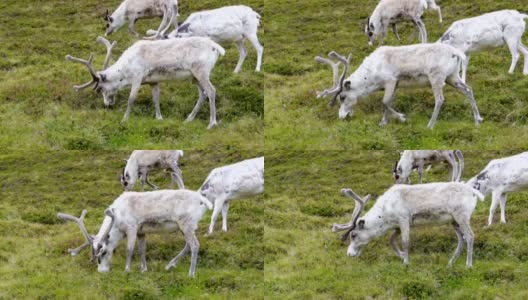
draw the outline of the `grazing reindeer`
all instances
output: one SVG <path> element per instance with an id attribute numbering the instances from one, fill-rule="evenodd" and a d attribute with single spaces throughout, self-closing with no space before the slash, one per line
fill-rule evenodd
<path id="1" fill-rule="evenodd" d="M 347 251 L 348 256 L 357 257 L 360 253 L 362 248 L 373 239 L 382 235 L 387 231 L 397 227 L 401 233 L 403 250 L 400 250 L 396 242 L 398 230 L 393 233 L 390 240 L 391 246 L 398 256 L 403 259 L 403 263 L 407 265 L 409 261 L 409 244 L 410 226 L 453 224 L 458 238 L 458 243 L 455 253 L 449 261 L 449 267 L 457 259 L 463 248 L 463 239 L 467 241 L 467 254 L 466 267 L 471 269 L 474 235 L 470 226 L 470 219 L 478 199 L 483 200 L 484 196 L 478 191 L 466 184 L 455 182 L 446 183 L 434 183 L 415 185 L 395 185 L 384 193 L 364 216 L 360 217 L 361 212 L 366 203 L 370 199 L 370 195 L 362 198 L 349 189 L 342 189 L 342 194 L 355 200 L 356 204 L 353 212 L 351 222 L 344 224 L 334 224 L 332 228 L 333 232 L 347 230 L 342 236 L 343 242 L 350 236 L 351 242 Z"/>
<path id="2" fill-rule="evenodd" d="M 169 38 L 176 37 L 202 36 L 207 37 L 220 44 L 225 43 L 234 42 L 240 52 L 240 56 L 234 72 L 239 74 L 248 52 L 244 46 L 244 40 L 248 39 L 257 52 L 257 62 L 255 70 L 259 72 L 261 68 L 263 49 L 258 40 L 257 33 L 261 16 L 250 7 L 241 5 L 235 6 L 228 6 L 212 10 L 202 11 L 191 14 L 178 28 L 168 35 Z M 152 33 L 150 30 L 147 34 Z"/>
<path id="3" fill-rule="evenodd" d="M 105 18 L 106 23 L 106 35 L 110 35 L 117 30 L 127 22 L 129 23 L 128 27 L 129 33 L 139 37 L 139 34 L 134 29 L 135 22 L 139 19 L 162 17 L 162 21 L 157 31 L 156 38 L 161 37 L 169 28 L 172 23 L 177 30 L 178 26 L 177 20 L 178 12 L 178 0 L 124 0 L 114 12 L 110 16 L 107 9 Z"/>
<path id="4" fill-rule="evenodd" d="M 146 183 L 154 189 L 157 190 L 157 186 L 148 181 L 149 172 L 153 170 L 166 169 L 170 168 L 172 171 L 171 173 L 172 183 L 176 182 L 180 189 L 185 189 L 181 170 L 178 165 L 178 161 L 183 155 L 183 150 L 134 150 L 126 162 L 127 162 L 120 177 L 120 181 L 125 191 L 131 191 L 133 188 L 137 179 L 139 178 L 141 183 L 141 191 L 144 191 L 144 184 Z"/>
<path id="5" fill-rule="evenodd" d="M 214 209 L 211 218 L 211 222 L 209 227 L 208 234 L 212 233 L 214 229 L 214 225 L 221 209 L 222 213 L 222 230 L 227 232 L 227 218 L 230 201 L 259 194 L 264 192 L 264 157 L 257 157 L 259 158 L 249 159 L 233 164 L 213 169 L 209 174 L 207 178 L 199 190 L 200 193 L 214 204 Z"/>
<path id="6" fill-rule="evenodd" d="M 501 223 L 506 223 L 505 214 L 506 199 L 507 201 L 506 193 L 520 191 L 528 189 L 528 151 L 523 153 L 508 157 L 490 161 L 484 169 L 471 179 L 467 183 L 485 195 L 492 194 L 492 200 L 488 221 L 488 227 L 492 224 L 494 213 L 500 201 L 501 213 Z"/>
<path id="7" fill-rule="evenodd" d="M 131 84 L 131 90 L 126 111 L 122 121 L 128 120 L 131 109 L 137 97 L 141 85 L 148 84 L 152 86 L 152 91 L 156 112 L 156 119 L 162 120 L 159 103 L 160 90 L 159 83 L 164 81 L 185 79 L 192 78 L 196 79 L 200 96 L 193 110 L 187 118 L 186 122 L 193 120 L 205 101 L 205 96 L 209 97 L 210 107 L 210 119 L 208 129 L 217 125 L 215 103 L 216 90 L 210 81 L 210 75 L 219 55 L 224 55 L 225 50 L 219 45 L 207 38 L 197 37 L 151 41 L 138 41 L 125 51 L 113 65 L 108 66 L 111 56 L 111 52 L 115 42 L 111 43 L 102 37 L 98 37 L 97 41 L 105 45 L 107 49 L 107 54 L 102 71 L 96 72 L 92 65 L 93 53 L 87 61 L 67 55 L 68 60 L 85 65 L 90 73 L 92 80 L 82 85 L 73 87 L 78 91 L 95 84 L 94 90 L 102 92 L 105 105 L 113 105 L 117 91 Z"/>
<path id="8" fill-rule="evenodd" d="M 528 16 L 517 11 L 513 10 L 502 10 L 485 14 L 475 17 L 465 19 L 454 22 L 443 35 L 438 42 L 450 45 L 464 52 L 467 57 L 462 63 L 462 80 L 466 83 L 466 74 L 471 52 L 475 52 L 500 47 L 506 43 L 512 55 L 512 60 L 509 73 L 513 74 L 515 68 L 519 58 L 519 51 L 524 55 L 524 63 L 523 74 L 528 76 L 528 48 L 522 44 L 522 36 L 525 30 L 525 20 Z"/>
<path id="9" fill-rule="evenodd" d="M 166 270 L 173 268 L 184 255 L 191 251 L 191 264 L 189 272 L 189 277 L 194 277 L 199 247 L 199 243 L 195 233 L 199 222 L 206 209 L 212 209 L 212 204 L 197 192 L 188 190 L 162 190 L 142 193 L 132 192 L 126 192 L 117 198 L 109 208 L 105 210 L 105 217 L 97 235 L 90 235 L 84 226 L 83 219 L 87 211 L 85 209 L 79 219 L 70 215 L 58 213 L 58 218 L 75 221 L 81 229 L 86 241 L 81 247 L 69 251 L 73 255 L 89 245 L 92 245 L 92 257 L 97 259 L 99 272 L 108 272 L 110 268 L 110 263 L 113 253 L 119 242 L 126 234 L 127 238 L 127 254 L 125 272 L 129 272 L 136 239 L 139 239 L 139 250 L 141 258 L 141 272 L 147 271 L 146 258 L 146 247 L 145 234 L 153 232 L 172 232 L 179 231 L 183 233 L 186 243 L 184 249 L 166 265 Z"/>
<path id="10" fill-rule="evenodd" d="M 451 166 L 451 181 L 460 181 L 463 172 L 464 164 L 464 160 L 462 152 L 459 150 L 406 150 L 401 153 L 400 160 L 395 163 L 393 170 L 393 177 L 396 184 L 401 184 L 403 183 L 410 184 L 410 176 L 413 169 L 418 169 L 420 184 L 422 181 L 424 166 L 430 166 L 437 163 L 446 162 Z"/>
<path id="11" fill-rule="evenodd" d="M 465 55 L 460 51 L 450 46 L 441 44 L 419 44 L 407 46 L 392 47 L 384 46 L 377 49 L 365 59 L 355 72 L 345 79 L 350 62 L 350 56 L 346 58 L 333 51 L 329 54 L 330 58 L 337 60 L 337 63 L 317 56 L 316 61 L 330 65 L 333 70 L 334 86 L 322 92 L 317 92 L 317 98 L 333 96 L 330 105 L 335 105 L 338 95 L 340 99 L 339 119 L 344 119 L 353 113 L 353 109 L 359 98 L 365 97 L 376 91 L 384 90 L 385 94 L 383 98 L 384 113 L 380 125 L 386 125 L 391 114 L 402 122 L 406 120 L 404 114 L 397 112 L 392 106 L 396 87 L 411 87 L 432 86 L 435 99 L 435 106 L 433 114 L 428 124 L 429 129 L 433 128 L 444 101 L 443 87 L 446 83 L 464 94 L 469 99 L 473 112 L 476 126 L 483 121 L 478 111 L 477 105 L 471 88 L 460 79 L 459 73 L 461 61 L 465 60 Z M 340 79 L 338 73 L 339 64 L 344 64 L 344 69 Z"/>
<path id="12" fill-rule="evenodd" d="M 427 43 L 427 32 L 424 23 L 421 18 L 425 10 L 429 7 L 438 12 L 440 24 L 442 20 L 441 10 L 434 0 L 381 0 L 376 7 L 371 16 L 367 19 L 367 23 L 365 26 L 365 33 L 369 39 L 369 45 L 373 45 L 374 41 L 381 35 L 380 44 L 383 44 L 386 34 L 388 25 L 391 25 L 394 33 L 397 39 L 400 40 L 400 38 L 397 31 L 396 24 L 403 21 L 411 21 L 419 29 L 421 43 Z"/>

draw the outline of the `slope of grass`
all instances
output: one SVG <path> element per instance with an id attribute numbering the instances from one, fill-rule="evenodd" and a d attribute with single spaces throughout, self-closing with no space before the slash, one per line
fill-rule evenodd
<path id="1" fill-rule="evenodd" d="M 183 124 L 184 119 L 191 111 L 198 97 L 198 90 L 191 81 L 167 82 L 161 85 L 161 110 L 164 121 L 155 120 L 150 87 L 142 87 L 128 122 L 120 123 L 127 104 L 129 87 L 118 93 L 116 106 L 106 109 L 101 96 L 90 89 L 76 93 L 71 86 L 90 80 L 86 67 L 64 60 L 67 54 L 87 59 L 90 53 L 95 53 L 94 68 L 101 68 L 105 53 L 104 47 L 95 41 L 97 36 L 104 35 L 104 15 L 106 10 L 114 10 L 122 0 L 103 1 L 47 1 L 9 0 L 0 2 L 0 38 L 0 148 L 21 149 L 130 149 L 139 147 L 164 148 L 171 146 L 187 149 L 204 149 L 217 146 L 236 147 L 240 149 L 254 149 L 263 147 L 263 75 L 253 71 L 256 61 L 255 51 L 248 45 L 248 56 L 241 74 L 232 73 L 238 59 L 238 51 L 234 45 L 225 45 L 227 56 L 219 58 L 211 79 L 217 90 L 216 106 L 219 126 L 212 130 L 206 130 L 209 118 L 209 106 L 207 102 L 194 122 Z M 193 11 L 214 8 L 239 2 L 212 0 L 195 2 L 182 2 L 179 7 L 182 21 Z M 113 52 L 114 61 L 137 39 L 129 35 L 125 26 L 108 38 L 118 42 Z M 137 21 L 136 30 L 143 33 L 150 28 L 157 28 L 161 19 L 150 19 Z M 263 12 L 263 2 L 259 0 L 245 2 L 259 12 Z"/>
<path id="2" fill-rule="evenodd" d="M 103 211 L 122 191 L 118 178 L 124 159 L 129 152 L 87 151 L 62 151 L 57 152 L 5 152 L 0 154 L 0 188 L 2 196 L 0 202 L 0 299 L 142 299 L 209 298 L 213 299 L 238 298 L 243 299 L 262 298 L 263 286 L 264 247 L 263 242 L 263 215 L 264 205 L 261 196 L 238 201 L 231 204 L 229 218 L 229 231 L 223 234 L 217 221 L 216 231 L 209 237 L 204 237 L 210 218 L 210 212 L 206 212 L 197 231 L 200 247 L 195 279 L 187 277 L 191 257 L 184 258 L 176 268 L 168 272 L 163 267 L 185 246 L 181 233 L 147 235 L 147 256 L 148 272 L 141 274 L 137 250 L 132 262 L 132 273 L 124 273 L 125 253 L 125 240 L 120 243 L 112 260 L 110 273 L 98 274 L 96 265 L 89 261 L 89 249 L 72 258 L 65 250 L 82 245 L 83 237 L 74 223 L 65 223 L 56 218 L 57 211 L 79 215 L 82 209 L 87 209 L 86 226 L 90 233 L 96 234 L 103 216 Z M 191 189 L 198 189 L 212 168 L 263 154 L 258 152 L 216 151 L 186 151 L 180 162 L 186 186 Z M 152 173 L 151 180 L 161 188 L 169 187 L 170 175 L 165 172 Z"/>
<path id="3" fill-rule="evenodd" d="M 426 149 L 448 148 L 477 149 L 507 149 L 527 147 L 528 87 L 528 78 L 522 75 L 522 60 L 513 75 L 507 73 L 511 60 L 511 56 L 506 46 L 491 51 L 473 54 L 468 68 L 468 84 L 472 86 L 484 123 L 478 127 L 474 125 L 470 105 L 465 97 L 450 87 L 444 87 L 445 102 L 433 131 L 425 128 L 434 108 L 434 98 L 430 88 L 397 90 L 395 108 L 408 116 L 406 124 L 393 119 L 384 127 L 377 126 L 382 116 L 382 92 L 375 93 L 364 99 L 357 105 L 354 116 L 344 121 L 338 120 L 338 108 L 328 106 L 328 100 L 315 99 L 315 91 L 329 88 L 332 84 L 330 67 L 313 61 L 316 55 L 324 56 L 332 50 L 343 54 L 352 53 L 351 70 L 355 70 L 366 56 L 376 49 L 367 45 L 367 38 L 363 32 L 363 25 L 379 0 L 357 1 L 341 1 L 315 0 L 311 1 L 266 1 L 266 9 L 275 13 L 267 24 L 266 38 L 268 42 L 265 85 L 266 147 L 270 149 Z M 424 18 L 430 42 L 437 41 L 451 23 L 460 19 L 502 9 L 524 9 L 520 1 L 506 0 L 497 1 L 483 0 L 464 2 L 449 0 L 438 1 L 445 19 L 441 25 L 435 12 L 427 11 Z M 404 45 L 418 42 L 417 33 L 411 24 L 399 25 L 401 43 L 389 31 L 386 45 Z"/>
<path id="4" fill-rule="evenodd" d="M 266 154 L 265 229 L 265 269 L 264 274 L 267 296 L 271 299 L 510 299 L 526 299 L 528 287 L 528 239 L 527 235 L 528 217 L 527 192 L 508 195 L 506 212 L 507 224 L 500 224 L 498 209 L 495 218 L 495 223 L 488 229 L 483 228 L 487 220 L 490 198 L 478 203 L 471 222 L 475 237 L 473 267 L 470 271 L 465 268 L 465 249 L 452 268 L 447 268 L 447 263 L 456 248 L 456 235 L 451 225 L 411 229 L 410 264 L 406 268 L 388 245 L 389 232 L 365 246 L 358 258 L 346 257 L 347 243 L 340 243 L 340 234 L 331 232 L 331 224 L 348 222 L 354 206 L 354 202 L 340 195 L 340 188 L 349 187 L 361 195 L 372 194 L 374 200 L 392 185 L 391 167 L 398 156 L 397 152 L 377 151 L 276 151 Z M 465 151 L 466 168 L 463 177 L 465 181 L 476 174 L 493 158 L 511 155 L 511 151 Z M 447 165 L 437 165 L 424 175 L 424 182 L 445 181 L 449 178 Z M 372 200 L 367 206 L 366 211 L 374 204 Z M 418 177 L 415 173 L 412 178 L 415 183 Z"/>

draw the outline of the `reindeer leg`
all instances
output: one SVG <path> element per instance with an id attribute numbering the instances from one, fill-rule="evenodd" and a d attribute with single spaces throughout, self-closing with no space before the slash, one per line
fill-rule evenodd
<path id="1" fill-rule="evenodd" d="M 146 254 L 146 245 L 145 234 L 138 234 L 137 237 L 138 237 L 139 247 L 139 251 L 141 259 L 141 271 L 142 273 L 147 271 Z"/>
<path id="2" fill-rule="evenodd" d="M 253 46 L 257 52 L 257 62 L 255 70 L 256 72 L 260 72 L 261 68 L 263 52 L 264 51 L 263 46 L 259 43 L 258 38 L 256 32 L 255 33 L 248 36 L 247 37 L 247 38 Z"/>
<path id="3" fill-rule="evenodd" d="M 506 203 L 506 195 L 505 193 L 501 193 L 500 198 L 501 217 L 501 223 L 504 224 L 506 223 L 505 215 Z"/>
<path id="4" fill-rule="evenodd" d="M 140 37 L 139 33 L 137 33 L 134 29 L 134 25 L 136 21 L 137 20 L 133 18 L 132 17 L 129 21 L 128 29 L 129 33 L 135 35 L 137 39 L 138 38 Z"/>
<path id="5" fill-rule="evenodd" d="M 435 106 L 433 114 L 429 122 L 427 127 L 431 129 L 433 129 L 441 108 L 444 102 L 444 98 L 443 94 L 442 89 L 444 83 L 444 79 L 443 78 L 439 78 L 438 75 L 430 75 L 429 79 L 431 83 L 435 99 Z"/>
<path id="6" fill-rule="evenodd" d="M 148 174 L 145 174 L 146 182 L 152 189 L 157 190 L 158 190 L 158 187 L 150 182 L 148 179 Z"/>
<path id="7" fill-rule="evenodd" d="M 479 125 L 483 120 L 479 113 L 472 89 L 467 85 L 459 78 L 454 78 L 456 79 L 450 79 L 446 82 L 464 94 L 468 99 L 472 108 L 474 116 L 475 124 L 475 125 Z"/>
<path id="8" fill-rule="evenodd" d="M 225 201 L 225 199 L 224 195 L 219 195 L 221 196 L 217 196 L 214 202 L 214 206 L 212 215 L 211 216 L 211 220 L 209 228 L 207 235 L 211 235 L 214 230 L 214 226 L 218 216 L 222 208 Z"/>
<path id="9" fill-rule="evenodd" d="M 200 85 L 204 90 L 206 94 L 209 99 L 210 109 L 210 120 L 207 129 L 211 129 L 213 127 L 217 125 L 216 116 L 215 97 L 216 99 L 216 90 L 210 81 L 210 75 L 208 71 L 206 72 L 192 71 L 194 76 L 198 81 Z"/>
<path id="10" fill-rule="evenodd" d="M 469 222 L 469 218 L 463 218 L 462 216 L 461 220 L 456 220 L 460 227 L 460 231 L 462 232 L 463 236 L 466 241 L 467 245 L 467 252 L 466 267 L 471 269 L 472 265 L 473 244 L 474 242 L 474 235 L 471 229 Z"/>
<path id="11" fill-rule="evenodd" d="M 398 230 L 395 230 L 391 236 L 390 239 L 390 244 L 393 249 L 398 257 L 402 258 L 403 260 L 403 253 L 399 248 L 397 244 L 397 240 Z"/>
<path id="12" fill-rule="evenodd" d="M 184 247 L 177 255 L 177 256 L 172 259 L 167 265 L 165 269 L 168 270 L 169 270 L 176 266 L 179 261 L 183 256 L 187 254 L 187 253 L 190 249 L 189 245 L 186 241 L 186 243 Z"/>
<path id="13" fill-rule="evenodd" d="M 135 245 L 137 234 L 137 229 L 132 227 L 127 231 L 127 255 L 126 259 L 125 272 L 130 272 L 130 267 Z"/>
<path id="14" fill-rule="evenodd" d="M 139 90 L 141 86 L 141 81 L 139 80 L 136 81 L 132 83 L 131 91 L 129 96 L 127 108 L 124 116 L 122 120 L 122 122 L 126 122 L 128 120 L 131 110 L 132 107 L 137 98 Z"/>
<path id="15" fill-rule="evenodd" d="M 172 182 L 176 182 L 178 186 L 179 189 L 185 189 L 184 181 L 183 181 L 181 169 L 179 167 L 177 162 L 176 161 L 172 161 L 171 163 L 171 167 L 172 171 L 171 174 Z"/>
<path id="16" fill-rule="evenodd" d="M 410 225 L 408 220 L 402 220 L 399 225 L 400 227 L 401 236 L 402 240 L 402 253 L 403 263 L 404 265 L 408 265 L 409 261 L 409 251 L 410 231 Z"/>
<path id="17" fill-rule="evenodd" d="M 152 86 L 152 93 L 154 105 L 155 105 L 156 117 L 157 120 L 162 120 L 163 118 L 160 111 L 160 87 L 158 83 L 153 85 Z"/>
<path id="18" fill-rule="evenodd" d="M 418 169 L 419 181 L 421 185 L 423 182 L 423 173 L 424 171 L 423 166 L 424 168 L 423 164 L 421 164 L 418 167 Z"/>
<path id="19" fill-rule="evenodd" d="M 164 32 L 167 30 L 170 25 L 170 19 L 167 12 L 163 14 L 163 16 L 162 21 L 159 26 L 154 37 L 156 39 L 158 39 L 163 36 Z"/>
<path id="20" fill-rule="evenodd" d="M 227 232 L 227 218 L 229 206 L 229 201 L 225 201 L 222 208 L 222 230 L 225 232 Z"/>
<path id="21" fill-rule="evenodd" d="M 392 29 L 394 33 L 397 40 L 400 41 L 400 37 L 397 30 L 397 26 L 396 23 L 392 23 Z"/>
<path id="22" fill-rule="evenodd" d="M 458 224 L 457 223 L 453 223 L 454 228 L 457 235 L 457 240 L 458 242 L 457 247 L 452 257 L 449 261 L 448 266 L 452 266 L 452 265 L 454 262 L 460 255 L 462 251 L 463 247 L 463 236 L 462 232 L 461 232 Z"/>
<path id="23" fill-rule="evenodd" d="M 235 42 L 237 47 L 239 51 L 239 59 L 234 71 L 234 73 L 238 73 L 240 72 L 244 61 L 247 55 L 247 51 L 245 47 L 244 46 L 244 40 L 240 40 Z"/>
<path id="24" fill-rule="evenodd" d="M 189 271 L 189 277 L 194 277 L 195 273 L 195 270 L 197 262 L 199 247 L 200 245 L 198 240 L 194 232 L 187 234 L 185 238 L 190 247 L 191 253 L 191 263 Z"/>
<path id="25" fill-rule="evenodd" d="M 196 104 L 191 113 L 190 113 L 185 121 L 185 122 L 189 122 L 194 120 L 196 116 L 197 112 L 198 113 L 205 101 L 206 96 L 205 93 L 204 89 L 201 87 L 200 83 L 197 83 L 197 85 L 199 93 L 199 98 Z"/>

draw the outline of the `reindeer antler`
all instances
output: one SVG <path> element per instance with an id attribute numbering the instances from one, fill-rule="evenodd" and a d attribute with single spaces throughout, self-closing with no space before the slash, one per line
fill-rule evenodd
<path id="1" fill-rule="evenodd" d="M 351 222 L 344 224 L 333 224 L 332 229 L 333 232 L 341 231 L 343 230 L 347 230 L 341 237 L 342 241 L 345 241 L 347 239 L 350 232 L 355 229 L 357 221 L 366 203 L 370 200 L 371 196 L 370 194 L 362 198 L 350 189 L 346 188 L 341 190 L 342 195 L 346 196 L 346 197 L 354 199 L 356 202 L 352 215 Z"/>
<path id="2" fill-rule="evenodd" d="M 351 54 L 346 58 L 334 51 L 332 51 L 327 55 L 331 58 L 338 60 L 336 63 L 329 59 L 323 58 L 319 56 L 316 56 L 315 59 L 317 62 L 329 64 L 332 69 L 333 73 L 333 87 L 322 92 L 317 92 L 317 98 L 322 98 L 326 97 L 330 95 L 335 95 L 329 103 L 331 106 L 335 105 L 337 97 L 342 90 L 343 83 L 348 70 L 351 58 Z M 340 63 L 344 65 L 344 69 L 340 78 L 339 76 L 339 67 Z"/>
<path id="3" fill-rule="evenodd" d="M 88 87 L 94 83 L 96 83 L 100 80 L 93 68 L 92 64 L 94 55 L 92 54 L 91 54 L 88 60 L 86 60 L 74 57 L 70 55 L 66 55 L 66 59 L 73 62 L 80 63 L 86 66 L 88 69 L 92 78 L 91 81 L 81 85 L 75 85 L 74 88 L 77 92 Z"/>
<path id="4" fill-rule="evenodd" d="M 84 224 L 84 218 L 87 212 L 86 208 L 85 210 L 83 210 L 79 218 L 75 217 L 71 215 L 62 213 L 58 213 L 57 216 L 60 219 L 70 221 L 77 223 L 86 241 L 80 247 L 73 249 L 68 249 L 68 251 L 72 256 L 76 256 L 79 252 L 88 246 L 93 242 L 93 236 L 89 234 Z M 93 254 L 92 252 L 92 256 L 91 260 L 93 261 L 94 259 Z"/>
<path id="5" fill-rule="evenodd" d="M 93 59 L 94 55 L 92 53 L 87 61 L 83 59 L 74 57 L 70 55 L 66 55 L 67 60 L 85 65 L 88 69 L 92 78 L 91 81 L 81 85 L 75 85 L 74 88 L 77 92 L 88 87 L 95 83 L 94 89 L 96 89 L 100 79 L 93 67 Z M 103 66 L 103 70 L 107 69 L 109 63 L 111 58 L 111 53 L 113 48 L 116 44 L 115 41 L 111 43 L 106 39 L 100 36 L 97 39 L 97 41 L 105 46 L 107 50 L 106 57 Z"/>
<path id="6" fill-rule="evenodd" d="M 101 36 L 99 36 L 96 41 L 102 44 L 106 47 L 107 51 L 106 57 L 103 66 L 103 70 L 106 70 L 110 61 L 111 57 L 111 52 L 113 48 L 116 44 L 116 41 L 113 41 L 111 44 L 108 40 Z"/>

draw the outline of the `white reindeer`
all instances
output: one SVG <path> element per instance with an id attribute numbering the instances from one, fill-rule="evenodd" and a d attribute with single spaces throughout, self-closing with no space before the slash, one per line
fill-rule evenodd
<path id="1" fill-rule="evenodd" d="M 244 198 L 259 194 L 264 192 L 264 157 L 257 157 L 259 158 L 249 159 L 233 164 L 213 169 L 209 174 L 207 178 L 199 190 L 200 193 L 214 204 L 214 209 L 211 218 L 211 222 L 209 227 L 208 234 L 212 233 L 214 229 L 214 225 L 221 209 L 222 211 L 222 230 L 227 232 L 227 218 L 230 201 L 237 199 Z"/>
<path id="2" fill-rule="evenodd" d="M 216 9 L 197 12 L 193 13 L 175 30 L 168 35 L 168 38 L 177 37 L 201 36 L 210 38 L 214 41 L 221 44 L 234 42 L 240 53 L 239 59 L 234 72 L 239 73 L 247 55 L 247 51 L 243 44 L 246 39 L 252 44 L 257 53 L 257 63 L 255 69 L 258 73 L 261 69 L 263 49 L 258 39 L 257 34 L 261 16 L 250 7 L 241 5 L 235 6 L 228 6 Z M 146 34 L 151 34 L 154 32 L 150 31 Z"/>
<path id="3" fill-rule="evenodd" d="M 390 239 L 391 246 L 399 257 L 403 259 L 403 263 L 407 265 L 409 261 L 410 226 L 453 224 L 458 240 L 458 244 L 454 254 L 449 261 L 449 267 L 457 259 L 463 248 L 463 239 L 467 241 L 467 254 L 466 267 L 471 269 L 474 235 L 470 226 L 470 219 L 478 199 L 483 200 L 484 196 L 478 191 L 465 184 L 456 182 L 446 182 L 415 185 L 395 185 L 384 193 L 364 216 L 360 217 L 361 211 L 370 197 L 361 198 L 350 189 L 343 189 L 342 194 L 356 201 L 351 222 L 344 224 L 334 224 L 331 231 L 347 230 L 342 236 L 343 241 L 350 237 L 351 241 L 347 251 L 348 255 L 354 257 L 359 255 L 363 247 L 373 239 L 383 235 L 386 231 L 396 228 Z M 396 242 L 398 229 L 401 233 L 403 250 L 400 250 Z"/>
<path id="4" fill-rule="evenodd" d="M 365 34 L 368 35 L 369 41 L 369 45 L 373 45 L 374 41 L 381 35 L 380 44 L 383 44 L 387 31 L 388 26 L 391 25 L 394 33 L 397 39 L 400 40 L 396 26 L 397 23 L 405 21 L 411 21 L 418 28 L 420 35 L 420 39 L 422 43 L 427 43 L 427 32 L 424 23 L 421 18 L 425 10 L 429 8 L 437 11 L 439 16 L 439 20 L 442 24 L 442 19 L 441 10 L 434 0 L 381 0 L 374 10 L 371 16 L 367 19 L 367 23 L 365 26 Z"/>
<path id="5" fill-rule="evenodd" d="M 147 271 L 146 258 L 146 244 L 145 237 L 146 233 L 159 232 L 174 232 L 179 231 L 183 233 L 186 244 L 179 254 L 171 260 L 165 270 L 173 268 L 184 255 L 191 251 L 191 265 L 189 271 L 189 276 L 194 277 L 199 247 L 199 243 L 195 234 L 198 224 L 206 209 L 212 209 L 212 204 L 197 192 L 188 190 L 162 190 L 142 193 L 134 192 L 126 192 L 117 198 L 109 208 L 105 210 L 105 217 L 97 235 L 90 235 L 84 225 L 83 219 L 86 214 L 85 209 L 79 219 L 70 215 L 59 213 L 58 217 L 65 220 L 75 221 L 81 229 L 86 241 L 80 248 L 69 250 L 72 255 L 76 255 L 79 251 L 88 246 L 92 245 L 92 260 L 97 259 L 99 272 L 108 272 L 110 268 L 110 261 L 114 251 L 121 239 L 127 235 L 127 252 L 125 272 L 130 272 L 131 259 L 133 255 L 136 237 L 139 241 L 139 249 L 141 260 L 141 272 Z"/>
<path id="6" fill-rule="evenodd" d="M 172 183 L 176 182 L 180 189 L 185 189 L 181 170 L 178 165 L 178 161 L 183 155 L 183 150 L 134 150 L 126 162 L 127 162 L 120 177 L 120 181 L 125 191 L 131 191 L 133 188 L 137 179 L 139 178 L 141 183 L 141 191 L 144 191 L 144 184 L 146 183 L 154 189 L 157 190 L 157 186 L 148 181 L 149 171 L 163 169 L 172 169 L 171 173 Z"/>
<path id="7" fill-rule="evenodd" d="M 160 90 L 159 82 L 192 78 L 196 80 L 200 96 L 193 110 L 187 118 L 186 122 L 193 120 L 208 96 L 210 104 L 210 119 L 208 129 L 217 125 L 216 117 L 215 100 L 216 91 L 210 80 L 210 75 L 219 55 L 224 55 L 225 51 L 221 46 L 207 38 L 199 37 L 151 41 L 138 41 L 128 48 L 114 64 L 108 67 L 110 61 L 112 48 L 116 44 L 98 36 L 97 41 L 105 45 L 107 49 L 107 54 L 102 71 L 96 72 L 92 65 L 93 53 L 87 61 L 67 55 L 68 60 L 85 65 L 90 73 L 92 80 L 82 85 L 73 87 L 78 91 L 88 87 L 95 83 L 94 90 L 102 92 L 105 105 L 113 105 L 115 101 L 114 97 L 118 90 L 131 85 L 131 90 L 128 101 L 128 105 L 122 121 L 128 120 L 131 109 L 137 97 L 141 85 L 147 84 L 152 86 L 152 93 L 156 111 L 156 119 L 162 120 L 159 103 Z"/>
<path id="8" fill-rule="evenodd" d="M 393 176 L 395 183 L 400 184 L 404 183 L 409 184 L 410 182 L 410 176 L 413 169 L 417 169 L 420 183 L 422 183 L 423 174 L 424 170 L 424 166 L 430 166 L 438 163 L 445 162 L 449 164 L 451 168 L 451 181 L 460 181 L 463 172 L 464 164 L 464 160 L 462 152 L 459 150 L 406 150 L 401 153 L 400 160 L 395 163 L 393 170 Z"/>
<path id="9" fill-rule="evenodd" d="M 501 213 L 501 223 L 506 223 L 505 212 L 507 198 L 506 194 L 517 191 L 528 190 L 528 151 L 509 157 L 491 160 L 484 169 L 468 181 L 467 183 L 485 195 L 492 194 L 492 200 L 488 221 L 488 227 L 492 224 L 494 213 L 500 201 Z"/>
<path id="10" fill-rule="evenodd" d="M 172 23 L 177 30 L 178 26 L 177 20 L 178 12 L 178 0 L 124 0 L 114 12 L 110 15 L 108 15 L 108 9 L 104 18 L 107 23 L 106 26 L 106 35 L 110 35 L 117 30 L 127 22 L 129 33 L 139 37 L 139 34 L 134 29 L 135 22 L 139 19 L 162 17 L 162 21 L 156 33 L 156 38 L 161 37 L 169 28 Z"/>
<path id="11" fill-rule="evenodd" d="M 464 52 L 467 57 L 462 64 L 462 80 L 466 83 L 466 74 L 471 52 L 481 51 L 500 47 L 506 43 L 512 55 L 512 60 L 509 73 L 513 74 L 515 68 L 519 58 L 519 51 L 524 55 L 524 63 L 523 74 L 528 76 L 528 49 L 522 43 L 522 36 L 525 30 L 525 20 L 528 16 L 517 11 L 513 10 L 502 10 L 485 14 L 475 17 L 465 19 L 454 22 L 443 35 L 438 42 L 450 45 Z"/>
<path id="12" fill-rule="evenodd" d="M 334 105 L 339 95 L 340 101 L 339 118 L 344 119 L 353 113 L 353 108 L 360 98 L 364 97 L 376 91 L 384 90 L 385 94 L 383 98 L 384 112 L 380 125 L 388 124 L 388 118 L 391 114 L 402 122 L 406 120 L 404 114 L 398 112 L 392 108 L 396 87 L 413 87 L 432 86 L 435 99 L 435 106 L 433 114 L 428 124 L 428 128 L 433 128 L 444 100 L 443 87 L 446 83 L 466 95 L 470 102 L 473 112 L 476 126 L 483 121 L 479 113 L 472 89 L 461 80 L 459 74 L 461 60 L 465 60 L 465 55 L 459 50 L 447 45 L 439 44 L 418 44 L 416 45 L 393 47 L 384 46 L 377 49 L 365 59 L 355 72 L 345 79 L 350 62 L 350 54 L 347 59 L 333 51 L 329 54 L 330 58 L 336 59 L 337 62 L 317 56 L 316 61 L 330 65 L 333 70 L 334 86 L 322 92 L 317 92 L 317 98 L 326 97 L 332 95 L 333 99 L 329 104 Z M 344 64 L 344 69 L 340 78 L 338 74 L 339 64 Z"/>

